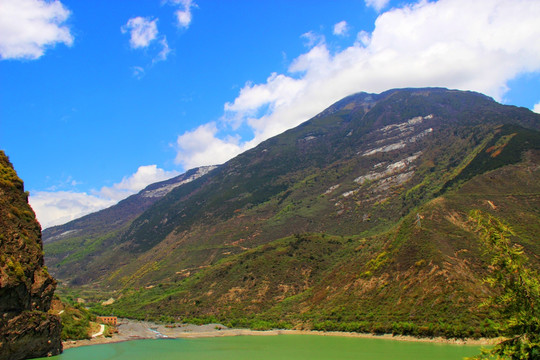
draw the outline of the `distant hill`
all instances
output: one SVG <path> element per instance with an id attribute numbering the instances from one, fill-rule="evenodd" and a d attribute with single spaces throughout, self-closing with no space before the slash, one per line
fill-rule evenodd
<path id="1" fill-rule="evenodd" d="M 58 257 L 68 261 L 73 258 L 84 261 L 92 258 L 103 251 L 107 251 L 109 246 L 117 241 L 119 236 L 126 227 L 152 205 L 177 187 L 190 182 L 206 174 L 216 168 L 216 166 L 205 166 L 189 170 L 185 173 L 170 179 L 149 185 L 138 193 L 131 196 L 110 207 L 74 220 L 62 225 L 55 226 L 43 230 L 43 240 L 44 244 L 59 243 L 50 247 L 58 246 L 60 251 Z M 47 261 L 54 264 L 58 260 L 52 252 L 48 251 L 47 255 L 51 257 Z M 71 270 L 69 266 L 62 269 L 71 274 Z M 62 277 L 62 271 L 57 274 Z"/>
<path id="2" fill-rule="evenodd" d="M 514 227 L 536 267 L 540 252 L 538 240 L 540 212 L 539 180 L 540 116 L 527 109 L 499 104 L 482 94 L 437 88 L 397 89 L 378 94 L 359 93 L 343 99 L 310 120 L 249 150 L 192 182 L 177 187 L 119 230 L 112 241 L 96 237 L 91 242 L 70 233 L 46 246 L 46 257 L 51 270 L 72 287 L 85 284 L 120 299 L 107 310 L 131 316 L 164 316 L 230 321 L 232 325 L 305 327 L 325 329 L 383 331 L 398 327 L 400 333 L 436 331 L 423 328 L 440 321 L 436 330 L 447 333 L 491 328 L 477 305 L 491 291 L 480 281 L 485 273 L 485 260 L 474 232 L 467 224 L 467 210 L 479 208 L 498 216 Z"/>
<path id="3" fill-rule="evenodd" d="M 57 283 L 49 274 L 43 264 L 43 256 L 40 226 L 28 202 L 28 195 L 24 190 L 24 186 L 4 152 L 0 150 L 0 314 L 0 359 L 11 359 L 15 360 L 56 355 L 62 352 L 60 317 L 48 313 Z"/>
<path id="4" fill-rule="evenodd" d="M 170 179 L 152 184 L 147 187 L 136 194 L 132 195 L 113 206 L 71 221 L 65 224 L 52 227 L 43 230 L 43 239 L 45 243 L 49 243 L 62 239 L 68 235 L 72 236 L 91 236 L 95 234 L 101 234 L 118 229 L 141 214 L 153 204 L 175 188 L 198 178 L 213 170 L 216 166 L 206 166 L 192 169 L 183 174 Z"/>

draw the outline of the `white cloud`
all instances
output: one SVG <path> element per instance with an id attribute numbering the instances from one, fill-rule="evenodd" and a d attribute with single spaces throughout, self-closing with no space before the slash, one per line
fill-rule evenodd
<path id="1" fill-rule="evenodd" d="M 377 17 L 373 33 L 359 32 L 355 44 L 341 51 L 332 54 L 323 40 L 317 40 L 316 35 L 310 32 L 303 35 L 314 47 L 292 61 L 288 74 L 271 74 L 264 83 L 256 84 L 248 82 L 234 101 L 224 104 L 225 114 L 218 124 L 206 124 L 179 137 L 177 161 L 190 167 L 224 160 L 310 118 L 342 98 L 358 91 L 381 92 L 392 88 L 436 86 L 479 91 L 500 100 L 507 90 L 507 82 L 523 73 L 540 71 L 540 28 L 537 24 L 540 13 L 540 2 L 536 0 L 440 0 L 436 2 L 421 1 L 416 4 L 390 10 Z M 233 134 L 239 127 L 248 128 L 254 133 L 252 139 L 242 140 Z M 219 136 L 218 127 L 229 137 Z"/>
<path id="2" fill-rule="evenodd" d="M 29 201 L 36 214 L 38 220 L 44 229 L 45 228 L 65 223 L 89 213 L 97 211 L 112 205 L 116 202 L 109 199 L 105 199 L 85 193 L 80 193 L 69 191 L 58 191 L 54 192 L 42 191 L 32 192 Z"/>
<path id="3" fill-rule="evenodd" d="M 161 45 L 161 50 L 153 60 L 153 63 L 166 60 L 171 50 L 170 49 L 165 36 L 159 41 L 160 47 Z"/>
<path id="4" fill-rule="evenodd" d="M 92 195 L 85 192 L 65 191 L 42 191 L 32 192 L 29 201 L 36 214 L 37 217 L 43 228 L 45 228 L 65 223 L 85 215 L 108 207 L 129 196 L 138 192 L 150 184 L 168 179 L 180 174 L 175 171 L 166 171 L 157 167 L 156 165 L 140 166 L 135 174 L 123 178 L 121 182 L 117 183 L 110 187 L 104 187 L 99 191 L 93 191 Z"/>
<path id="5" fill-rule="evenodd" d="M 197 7 L 197 5 L 194 1 L 190 0 L 170 0 L 170 2 L 181 7 L 175 13 L 177 21 L 178 26 L 182 28 L 188 28 L 192 20 L 192 14 L 191 12 L 192 8 Z"/>
<path id="6" fill-rule="evenodd" d="M 145 166 L 140 166 L 137 171 L 137 172 L 127 177 L 124 177 L 120 183 L 117 183 L 110 187 L 103 187 L 99 192 L 100 197 L 119 201 L 129 196 L 138 192 L 150 184 L 171 178 L 180 174 L 176 171 L 166 171 L 157 167 L 156 165 L 149 165 Z"/>
<path id="7" fill-rule="evenodd" d="M 58 183 L 47 188 L 48 191 L 57 191 L 70 187 L 74 187 L 83 183 L 76 181 L 72 176 L 68 176 L 63 180 L 59 181 Z"/>
<path id="8" fill-rule="evenodd" d="M 127 23 L 121 29 L 122 33 L 130 33 L 130 46 L 135 49 L 138 48 L 145 48 L 149 46 L 151 42 L 157 38 L 158 34 L 157 23 L 158 19 L 144 18 L 139 16 L 134 18 L 129 19 Z"/>
<path id="9" fill-rule="evenodd" d="M 133 66 L 132 69 L 133 76 L 137 78 L 137 79 L 141 79 L 145 74 L 145 70 L 143 67 L 137 66 Z"/>
<path id="10" fill-rule="evenodd" d="M 361 46 L 368 46 L 371 40 L 371 37 L 369 33 L 365 31 L 361 30 L 357 35 L 357 40 Z"/>
<path id="11" fill-rule="evenodd" d="M 540 101 L 539 103 L 535 104 L 532 110 L 532 111 L 540 114 Z"/>
<path id="12" fill-rule="evenodd" d="M 380 11 L 387 6 L 390 0 L 365 0 L 366 6 L 374 8 L 378 13 Z"/>
<path id="13" fill-rule="evenodd" d="M 73 38 L 68 27 L 62 24 L 67 20 L 70 15 L 70 11 L 66 9 L 60 1 L 26 0 L 0 0 L 0 57 L 3 59 L 37 59 L 43 55 L 47 47 L 52 47 L 59 43 L 71 46 L 73 42 Z"/>
<path id="14" fill-rule="evenodd" d="M 341 36 L 347 35 L 347 34 L 349 27 L 346 21 L 342 21 L 340 22 L 335 24 L 333 30 L 333 34 L 336 35 L 343 35 Z"/>
<path id="15" fill-rule="evenodd" d="M 320 44 L 325 42 L 325 37 L 312 31 L 310 31 L 301 35 L 301 38 L 305 39 L 305 41 L 304 45 L 309 48 L 313 47 L 315 45 Z"/>
<path id="16" fill-rule="evenodd" d="M 171 51 L 167 41 L 166 36 L 159 36 L 159 32 L 157 26 L 158 19 L 139 17 L 135 17 L 128 20 L 128 22 L 123 26 L 121 28 L 122 33 L 130 33 L 130 45 L 132 49 L 141 49 L 149 48 L 152 44 L 157 43 L 157 45 L 152 49 L 159 48 L 159 51 L 152 61 L 152 65 L 157 62 L 166 60 L 168 55 Z M 134 76 L 140 79 L 144 74 L 144 69 L 140 67 L 134 67 Z"/>
<path id="17" fill-rule="evenodd" d="M 213 165 L 220 164 L 237 155 L 247 149 L 246 145 L 239 145 L 239 137 L 228 137 L 221 139 L 217 137 L 218 130 L 216 124 L 212 122 L 200 126 L 194 130 L 183 134 L 178 137 L 176 146 L 178 151 L 177 156 L 175 160 L 177 164 L 182 164 L 185 169 L 206 165 Z"/>

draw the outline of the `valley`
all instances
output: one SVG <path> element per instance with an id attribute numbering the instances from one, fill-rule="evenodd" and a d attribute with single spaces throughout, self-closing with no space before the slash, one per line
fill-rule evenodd
<path id="1" fill-rule="evenodd" d="M 540 0 L 466 0 L 244 1 L 181 0 L 139 1 L 0 0 L 0 360 L 53 359 L 61 360 L 214 359 L 540 359 L 540 36 Z"/>

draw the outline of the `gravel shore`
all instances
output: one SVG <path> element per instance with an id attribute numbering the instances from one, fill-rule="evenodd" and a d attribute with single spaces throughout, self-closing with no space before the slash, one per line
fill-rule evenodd
<path id="1" fill-rule="evenodd" d="M 253 336 L 272 336 L 286 334 L 304 334 L 326 336 L 334 336 L 388 339 L 402 341 L 431 342 L 458 344 L 485 345 L 491 345 L 498 342 L 501 339 L 448 339 L 439 337 L 433 338 L 419 338 L 408 336 L 394 336 L 390 334 L 380 335 L 340 332 L 332 332 L 297 330 L 276 330 L 258 331 L 246 329 L 231 329 L 219 324 L 194 325 L 188 324 L 182 324 L 166 325 L 150 322 L 126 319 L 119 319 L 117 328 L 119 332 L 111 337 L 98 336 L 87 340 L 67 341 L 63 342 L 64 349 L 82 346 L 145 339 L 174 338 L 190 338 L 211 337 L 248 335 Z"/>

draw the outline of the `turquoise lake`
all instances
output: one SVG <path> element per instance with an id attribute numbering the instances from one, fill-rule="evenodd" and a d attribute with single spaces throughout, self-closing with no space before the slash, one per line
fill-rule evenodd
<path id="1" fill-rule="evenodd" d="M 141 340 L 118 343 L 88 346 L 69 349 L 59 356 L 43 359 L 70 360 L 134 360 L 153 359 L 157 360 L 182 359 L 217 359 L 221 360 L 264 359 L 374 359 L 382 360 L 387 359 L 408 359 L 412 360 L 433 359 L 461 359 L 467 356 L 472 356 L 479 353 L 480 346 L 397 341 L 390 340 L 308 335 L 279 335 L 277 336 L 246 336 L 182 339 Z"/>

